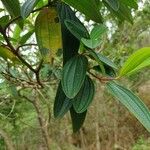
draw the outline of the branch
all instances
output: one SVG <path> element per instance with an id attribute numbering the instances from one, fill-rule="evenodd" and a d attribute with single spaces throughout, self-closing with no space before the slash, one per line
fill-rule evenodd
<path id="1" fill-rule="evenodd" d="M 37 82 L 41 87 L 42 89 L 43 87 L 43 85 L 40 80 L 40 70 L 42 67 L 43 63 L 43 59 L 42 59 L 39 65 L 35 71 L 36 78 Z"/>
<path id="2" fill-rule="evenodd" d="M 5 27 L 4 30 L 6 33 L 7 28 L 14 22 L 22 18 L 20 17 L 22 16 L 19 16 L 14 18 L 9 22 L 8 23 Z"/>
<path id="3" fill-rule="evenodd" d="M 31 65 L 23 59 L 12 45 L 9 40 L 9 39 L 6 34 L 2 27 L 0 25 L 0 32 L 3 36 L 7 44 L 7 45 L 10 49 L 9 50 L 16 56 L 17 56 L 20 61 L 28 67 L 31 71 L 35 73 L 36 72 L 35 69 L 33 69 Z"/>
<path id="4" fill-rule="evenodd" d="M 33 43 L 29 43 L 27 44 L 21 45 L 16 48 L 17 53 L 18 52 L 20 48 L 27 46 L 36 46 L 38 45 Z"/>
<path id="5" fill-rule="evenodd" d="M 99 77 L 92 73 L 93 72 L 88 71 L 89 75 L 90 74 L 97 79 L 102 83 L 104 83 L 112 80 L 116 80 L 118 78 L 106 77 Z"/>

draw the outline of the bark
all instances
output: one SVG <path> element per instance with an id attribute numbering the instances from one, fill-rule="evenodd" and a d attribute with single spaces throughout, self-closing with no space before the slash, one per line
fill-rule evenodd
<path id="1" fill-rule="evenodd" d="M 38 98 L 33 102 L 33 106 L 34 105 L 37 115 L 38 119 L 41 129 L 42 134 L 45 141 L 46 146 L 48 150 L 50 150 L 50 145 L 51 143 L 50 138 L 48 132 L 48 127 L 44 118 L 44 114 L 42 113 Z"/>

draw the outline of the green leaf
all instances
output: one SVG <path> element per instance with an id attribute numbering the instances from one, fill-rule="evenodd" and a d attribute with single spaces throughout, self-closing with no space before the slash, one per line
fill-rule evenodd
<path id="1" fill-rule="evenodd" d="M 123 2 L 125 5 L 135 9 L 138 9 L 138 5 L 137 0 L 120 0 L 122 4 Z"/>
<path id="2" fill-rule="evenodd" d="M 82 55 L 78 55 L 74 57 L 69 60 L 65 65 L 63 69 L 62 78 L 62 82 L 61 80 L 63 90 L 67 97 L 70 98 L 70 99 L 75 97 L 81 88 L 85 78 L 86 74 L 87 67 L 88 65 L 88 61 L 86 57 Z"/>
<path id="3" fill-rule="evenodd" d="M 70 20 L 66 20 L 65 23 L 66 26 L 69 31 L 79 40 L 82 40 L 80 39 L 84 37 L 85 38 L 89 38 L 89 34 L 87 30 L 84 25 L 78 22 Z"/>
<path id="4" fill-rule="evenodd" d="M 117 67 L 110 59 L 103 55 L 99 53 L 96 53 L 94 50 L 88 49 L 88 53 L 89 52 L 91 56 L 93 56 L 96 61 L 101 65 L 101 62 L 103 62 L 103 63 L 108 65 L 109 66 L 115 69 L 117 69 Z"/>
<path id="5" fill-rule="evenodd" d="M 102 17 L 99 10 L 99 6 L 97 4 L 96 0 L 81 0 L 83 1 L 79 0 L 81 1 L 77 0 L 62 0 L 73 7 L 82 13 L 86 15 L 86 17 L 87 17 L 96 22 L 101 23 L 102 23 Z"/>
<path id="6" fill-rule="evenodd" d="M 28 32 L 20 38 L 19 44 L 23 45 L 24 44 L 26 43 L 29 38 L 33 35 L 34 31 L 35 30 L 31 30 Z"/>
<path id="7" fill-rule="evenodd" d="M 87 76 L 86 77 L 84 83 L 82 87 L 77 95 L 72 101 L 73 101 L 73 105 L 74 109 L 77 113 L 83 113 L 88 107 L 91 103 L 93 99 L 95 91 L 94 84 L 92 80 Z"/>
<path id="8" fill-rule="evenodd" d="M 133 23 L 133 17 L 132 19 L 131 9 L 128 8 L 130 7 L 127 7 L 124 3 L 120 2 L 119 4 L 119 8 L 118 11 L 116 11 L 113 9 L 111 9 L 113 8 L 109 6 L 108 3 L 107 3 L 103 0 L 103 2 L 104 4 L 111 13 L 111 14 L 119 19 L 119 21 L 124 22 L 122 21 L 126 21 L 125 20 L 131 23 Z"/>
<path id="9" fill-rule="evenodd" d="M 54 105 L 54 117 L 57 118 L 61 118 L 68 112 L 72 105 L 72 100 L 68 99 L 64 93 L 62 89 L 61 83 L 59 83 L 59 84 L 56 95 Z"/>
<path id="10" fill-rule="evenodd" d="M 20 16 L 20 7 L 19 0 L 1 0 L 3 4 L 9 13 L 12 17 L 16 17 Z"/>
<path id="11" fill-rule="evenodd" d="M 1 8 L 0 7 L 0 12 L 6 11 L 4 10 L 6 9 Z"/>
<path id="12" fill-rule="evenodd" d="M 82 38 L 81 40 L 83 44 L 89 48 L 94 49 L 100 45 L 101 43 L 101 39 L 88 39 Z"/>
<path id="13" fill-rule="evenodd" d="M 116 75 L 116 73 L 113 68 L 105 64 L 103 64 L 105 71 L 106 75 L 107 75 L 111 77 L 115 77 Z M 92 68 L 92 69 L 98 72 L 102 73 L 102 70 L 99 65 L 97 65 Z"/>
<path id="14" fill-rule="evenodd" d="M 1 0 L 3 4 L 12 18 L 15 18 L 21 15 L 20 8 L 19 0 Z M 17 19 L 16 23 L 22 28 L 23 26 L 23 22 L 22 21 L 18 21 Z"/>
<path id="15" fill-rule="evenodd" d="M 89 48 L 93 49 L 97 47 L 101 44 L 101 39 L 102 35 L 106 32 L 106 28 L 107 29 L 104 25 L 100 24 L 101 25 L 96 25 L 93 29 L 90 34 L 90 39 L 88 39 L 85 37 L 84 36 L 81 40 L 83 44 Z"/>
<path id="16" fill-rule="evenodd" d="M 13 33 L 12 38 L 17 40 L 16 41 L 17 43 L 20 39 L 20 35 L 22 31 L 22 29 L 18 26 L 20 25 L 16 25 L 13 31 Z"/>
<path id="17" fill-rule="evenodd" d="M 130 56 L 125 63 L 121 69 L 120 72 L 119 76 L 129 75 L 136 72 L 137 71 L 142 68 L 148 66 L 150 66 L 150 47 L 147 47 L 140 49 Z"/>
<path id="18" fill-rule="evenodd" d="M 83 124 L 86 116 L 87 111 L 86 111 L 82 113 L 76 113 L 73 107 L 72 106 L 70 110 L 71 118 L 72 122 L 73 130 L 74 133 L 78 131 L 79 131 L 79 130 Z"/>
<path id="19" fill-rule="evenodd" d="M 9 15 L 4 15 L 6 16 L 2 16 L 0 19 L 0 25 L 4 28 L 7 24 L 9 21 Z"/>
<path id="20" fill-rule="evenodd" d="M 58 11 L 61 24 L 62 35 L 63 51 L 63 63 L 65 64 L 71 57 L 75 56 L 78 52 L 78 51 L 80 44 L 80 40 L 77 39 L 67 28 L 65 24 L 65 20 L 71 20 L 82 24 L 80 20 L 76 17 L 75 12 L 69 7 L 70 6 L 64 3 L 58 3 L 57 6 Z"/>
<path id="21" fill-rule="evenodd" d="M 94 27 L 91 32 L 90 34 L 90 38 L 93 39 L 100 39 L 103 34 L 106 33 L 107 29 L 107 27 L 102 24 L 101 24 L 94 26 Z"/>
<path id="22" fill-rule="evenodd" d="M 118 11 L 119 7 L 119 3 L 118 0 L 105 0 L 106 4 L 107 2 L 109 6 L 116 11 Z"/>
<path id="23" fill-rule="evenodd" d="M 80 43 L 80 42 L 67 28 L 64 22 L 67 19 L 75 21 L 80 23 L 79 19 L 75 16 L 75 12 L 67 5 L 64 3 L 58 3 L 57 6 L 58 11 L 60 20 L 61 22 L 62 35 L 63 45 L 63 64 L 67 64 L 66 63 L 68 60 L 76 55 L 77 55 Z M 73 127 L 73 131 L 75 132 L 79 130 L 82 125 L 84 121 L 86 116 L 86 112 L 79 114 L 77 114 L 74 110 L 72 106 L 70 110 L 70 111 Z"/>
<path id="24" fill-rule="evenodd" d="M 40 0 L 26 0 L 22 7 L 21 8 L 21 15 L 23 19 L 27 18 L 29 16 L 33 9 L 39 1 Z"/>
<path id="25" fill-rule="evenodd" d="M 129 90 L 119 85 L 114 82 L 110 81 L 112 82 L 108 82 L 107 85 L 106 85 L 111 94 L 117 98 L 124 106 L 128 108 L 131 113 L 141 122 L 146 129 L 150 132 L 150 112 L 146 106 L 141 100 L 140 98 L 135 95 Z"/>

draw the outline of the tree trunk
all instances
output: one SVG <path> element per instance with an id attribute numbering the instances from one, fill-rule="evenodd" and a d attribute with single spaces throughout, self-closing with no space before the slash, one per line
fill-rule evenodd
<path id="1" fill-rule="evenodd" d="M 41 108 L 39 103 L 39 99 L 37 98 L 33 103 L 34 106 L 37 113 L 38 120 L 40 125 L 43 137 L 44 138 L 47 149 L 50 150 L 50 142 L 51 144 L 50 138 L 48 132 L 48 125 L 47 127 L 46 122 L 44 118 L 44 114 L 42 113 Z"/>

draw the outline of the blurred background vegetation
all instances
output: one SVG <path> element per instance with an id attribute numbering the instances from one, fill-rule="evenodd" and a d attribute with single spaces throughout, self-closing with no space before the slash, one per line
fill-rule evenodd
<path id="1" fill-rule="evenodd" d="M 106 93 L 104 87 L 99 82 L 95 81 L 96 89 L 96 94 L 93 102 L 89 109 L 85 123 L 80 132 L 76 134 L 72 134 L 71 120 L 68 113 L 62 120 L 54 119 L 53 114 L 53 106 L 56 88 L 61 73 L 62 57 L 60 51 L 55 62 L 55 66 L 48 65 L 44 65 L 41 71 L 41 78 L 45 86 L 43 89 L 38 89 L 32 85 L 32 80 L 35 78 L 31 72 L 27 69 L 12 66 L 11 63 L 5 61 L 4 59 L 0 58 L 0 150 L 6 150 L 7 148 L 11 150 L 45 150 L 45 138 L 48 136 L 51 143 L 51 149 L 54 150 L 150 150 L 150 136 L 141 124 L 118 102 Z M 136 50 L 143 47 L 150 46 L 150 5 L 149 0 L 138 3 L 143 6 L 137 11 L 133 12 L 134 18 L 134 23 L 130 24 L 126 22 L 121 24 L 118 22 L 112 20 L 106 11 L 105 17 L 109 18 L 110 22 L 105 22 L 109 29 L 108 34 L 104 37 L 102 45 L 96 50 L 101 51 L 115 62 L 118 66 L 122 66 L 123 62 Z M 126 83 L 127 86 L 138 94 L 150 108 L 150 71 L 148 68 L 136 74 L 122 80 L 122 83 Z M 29 46 L 19 49 L 22 53 L 31 64 L 35 63 L 39 56 L 36 46 Z M 19 31 L 18 27 L 14 25 L 15 31 L 13 34 L 13 44 L 16 45 L 20 37 L 26 34 L 20 36 L 21 31 Z M 33 24 L 30 22 L 26 28 L 30 28 L 32 31 Z M 34 35 L 28 41 L 35 43 Z M 85 22 L 90 29 L 92 25 Z M 35 16 L 31 15 L 31 21 Z M 1 42 L 3 40 L 0 35 Z M 48 135 L 43 136 L 43 133 Z"/>

